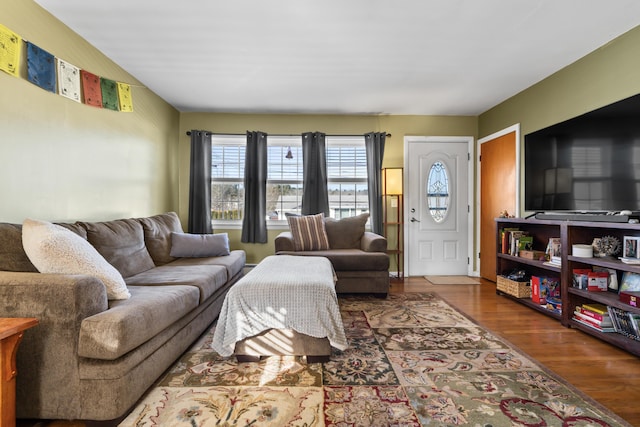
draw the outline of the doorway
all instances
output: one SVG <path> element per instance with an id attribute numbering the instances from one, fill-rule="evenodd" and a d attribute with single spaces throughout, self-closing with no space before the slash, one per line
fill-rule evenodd
<path id="1" fill-rule="evenodd" d="M 477 239 L 480 249 L 478 255 L 478 263 L 480 267 L 480 277 L 496 282 L 496 256 L 497 246 L 495 218 L 499 216 L 501 212 L 505 210 L 511 215 L 520 217 L 519 200 L 520 152 L 519 148 L 520 134 L 520 126 L 517 124 L 478 140 L 478 189 L 479 193 L 477 197 L 479 204 L 477 209 L 478 215 L 477 221 L 479 225 Z"/>
<path id="2" fill-rule="evenodd" d="M 471 152 L 473 147 L 473 137 L 405 137 L 405 190 L 407 194 L 405 208 L 405 238 L 406 246 L 405 269 L 409 276 L 438 275 L 472 275 L 472 217 L 470 210 L 473 193 Z"/>

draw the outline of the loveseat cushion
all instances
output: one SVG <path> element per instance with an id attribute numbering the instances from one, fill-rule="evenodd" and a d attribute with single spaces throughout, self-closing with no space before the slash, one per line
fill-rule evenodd
<path id="1" fill-rule="evenodd" d="M 87 230 L 87 239 L 105 259 L 119 271 L 124 278 L 129 277 L 154 267 L 155 265 L 145 245 L 143 227 L 136 219 L 120 219 L 103 222 L 82 222 L 83 227 Z"/>
<path id="2" fill-rule="evenodd" d="M 143 272 L 125 279 L 127 286 L 142 286 L 161 287 L 177 285 L 183 285 L 196 287 L 199 291 L 199 302 L 203 302 L 212 295 L 226 283 L 228 278 L 226 267 L 217 265 L 174 265 L 174 263 L 170 263 Z"/>
<path id="3" fill-rule="evenodd" d="M 225 256 L 200 258 L 180 258 L 170 264 L 173 266 L 183 266 L 206 265 L 214 265 L 223 266 L 227 269 L 228 280 L 234 277 L 244 269 L 246 262 L 246 254 L 244 250 L 232 250 L 229 255 Z"/>
<path id="4" fill-rule="evenodd" d="M 334 249 L 325 251 L 309 251 L 297 252 L 279 251 L 278 255 L 316 256 L 327 257 L 331 262 L 335 271 L 384 271 L 389 269 L 389 257 L 386 253 L 380 252 L 366 252 L 359 249 Z"/>
<path id="5" fill-rule="evenodd" d="M 170 255 L 171 245 L 172 241 L 171 237 L 171 233 L 182 233 L 183 231 L 181 223 L 178 216 L 174 211 L 166 213 L 138 219 L 143 228 L 145 244 L 150 255 L 154 262 L 157 266 L 166 264 L 177 259 Z"/>
<path id="6" fill-rule="evenodd" d="M 82 321 L 78 345 L 78 354 L 82 357 L 106 360 L 114 360 L 144 343 L 197 307 L 199 298 L 199 290 L 193 286 L 165 286 L 161 287 L 145 286 L 129 286 L 132 297 L 128 300 L 112 301 L 108 310 L 86 318 Z"/>
<path id="7" fill-rule="evenodd" d="M 334 249 L 357 249 L 361 247 L 361 239 L 365 231 L 365 225 L 369 218 L 369 212 L 355 216 L 342 218 L 342 219 L 324 218 L 326 233 L 328 237 L 329 244 L 329 248 Z"/>

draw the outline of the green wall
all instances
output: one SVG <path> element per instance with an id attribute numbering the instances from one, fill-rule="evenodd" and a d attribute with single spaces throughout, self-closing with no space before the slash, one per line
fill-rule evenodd
<path id="1" fill-rule="evenodd" d="M 133 77 L 31 0 L 1 0 L 0 5 L 0 23 L 24 38 L 60 58 L 100 76 L 131 84 L 135 112 L 126 113 L 91 107 L 43 90 L 26 80 L 26 64 L 22 64 L 22 76 L 17 78 L 0 71 L 0 221 L 20 223 L 27 217 L 58 221 L 77 220 L 97 220 L 148 215 L 176 209 L 178 204 L 177 183 L 178 173 L 176 136 L 178 132 L 179 112 L 146 88 Z"/>
<path id="2" fill-rule="evenodd" d="M 404 136 L 413 135 L 458 136 L 476 136 L 477 117 L 431 116 L 405 116 L 389 115 L 371 116 L 349 115 L 264 115 L 242 114 L 200 113 L 182 113 L 180 117 L 179 155 L 180 173 L 179 183 L 180 215 L 183 220 L 187 219 L 189 174 L 190 140 L 186 132 L 192 129 L 208 130 L 217 133 L 243 133 L 249 130 L 259 130 L 274 134 L 295 134 L 307 131 L 319 131 L 331 134 L 362 134 L 372 131 L 386 131 L 392 135 L 386 139 L 383 167 L 403 167 L 404 151 Z M 240 230 L 223 230 L 217 229 L 216 232 L 228 232 L 232 247 L 245 249 L 249 263 L 256 263 L 266 256 L 273 254 L 274 248 L 273 240 L 282 230 L 270 230 L 267 244 L 241 244 L 240 239 Z"/>
<path id="3" fill-rule="evenodd" d="M 521 136 L 636 94 L 640 93 L 640 27 L 637 27 L 611 42 L 484 113 L 479 116 L 479 138 L 483 137 L 517 123 L 521 123 Z"/>
<path id="4" fill-rule="evenodd" d="M 637 27 L 545 79 L 480 115 L 478 123 L 478 137 L 482 138 L 514 124 L 519 123 L 521 127 L 521 148 L 524 141 L 524 135 L 534 131 L 571 118 L 628 97 L 640 93 L 640 27 Z M 521 212 L 524 212 L 524 197 L 521 197 Z M 521 177 L 524 176 L 524 168 L 521 168 Z M 521 178 L 521 195 L 523 190 L 523 183 Z"/>

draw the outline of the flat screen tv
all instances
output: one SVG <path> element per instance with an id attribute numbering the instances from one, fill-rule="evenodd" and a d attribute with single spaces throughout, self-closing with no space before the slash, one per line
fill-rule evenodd
<path id="1" fill-rule="evenodd" d="M 524 187 L 525 210 L 532 212 L 554 212 L 561 211 L 607 213 L 625 210 L 640 211 L 640 94 L 571 119 L 525 135 L 524 150 Z"/>

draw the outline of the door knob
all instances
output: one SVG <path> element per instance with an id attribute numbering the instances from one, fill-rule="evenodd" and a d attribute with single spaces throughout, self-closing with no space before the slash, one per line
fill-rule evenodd
<path id="1" fill-rule="evenodd" d="M 413 217 L 412 217 L 410 221 L 413 222 L 420 222 L 420 221 L 416 219 Z"/>

